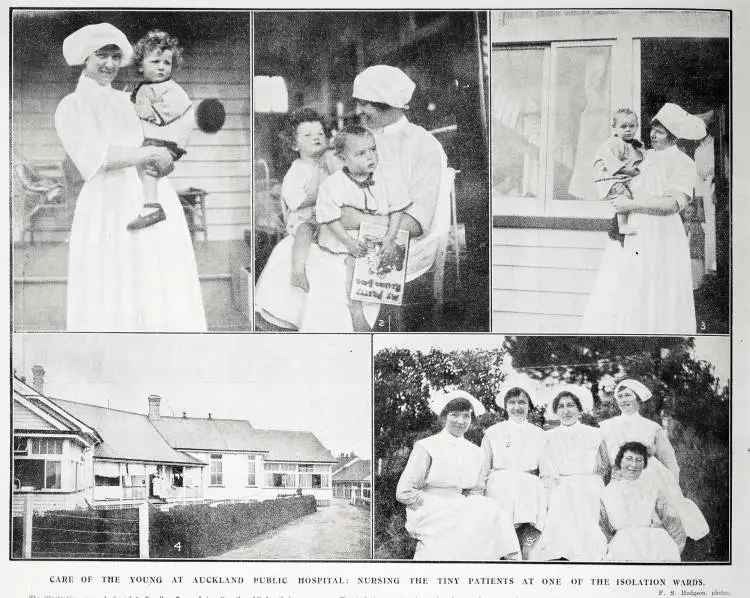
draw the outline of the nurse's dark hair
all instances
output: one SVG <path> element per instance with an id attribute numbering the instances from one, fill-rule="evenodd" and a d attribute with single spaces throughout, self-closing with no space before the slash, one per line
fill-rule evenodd
<path id="1" fill-rule="evenodd" d="M 345 150 L 349 139 L 356 137 L 360 138 L 363 137 L 374 138 L 371 132 L 361 125 L 350 125 L 343 128 L 333 139 L 333 147 L 336 154 L 341 155 Z"/>
<path id="2" fill-rule="evenodd" d="M 324 118 L 318 111 L 310 107 L 302 107 L 292 111 L 288 116 L 284 124 L 280 137 L 289 148 L 293 148 L 296 145 L 298 128 L 302 123 L 311 122 L 318 122 L 322 126 L 325 136 L 329 137 Z"/>
<path id="3" fill-rule="evenodd" d="M 355 98 L 355 102 L 362 104 L 367 104 L 372 106 L 380 111 L 384 111 L 393 108 L 393 107 L 386 103 L 372 101 Z"/>
<path id="4" fill-rule="evenodd" d="M 564 398 L 572 398 L 574 401 L 580 413 L 584 411 L 580 400 L 577 396 L 572 393 L 568 391 L 563 391 L 556 396 L 553 401 L 553 412 L 557 413 L 560 401 Z"/>
<path id="5" fill-rule="evenodd" d="M 620 446 L 620 447 L 615 458 L 615 468 L 619 469 L 623 458 L 626 452 L 631 452 L 642 456 L 644 461 L 644 469 L 647 465 L 649 456 L 647 447 L 642 443 L 635 441 L 629 441 Z"/>
<path id="6" fill-rule="evenodd" d="M 456 412 L 471 411 L 472 417 L 472 422 L 476 416 L 474 412 L 474 408 L 471 402 L 467 398 L 459 397 L 450 400 L 442 409 L 440 415 L 440 419 L 444 420 L 450 412 Z"/>
<path id="7" fill-rule="evenodd" d="M 513 387 L 505 394 L 504 401 L 504 406 L 507 411 L 507 404 L 510 399 L 518 397 L 522 395 L 526 397 L 530 409 L 534 408 L 532 400 L 527 391 L 522 388 L 518 387 Z"/>
<path id="8" fill-rule="evenodd" d="M 168 50 L 172 51 L 172 67 L 173 71 L 178 69 L 182 64 L 182 49 L 177 38 L 161 30 L 155 29 L 150 31 L 144 36 L 134 45 L 134 49 L 132 63 L 136 68 L 140 68 L 146 55 L 155 50 L 165 51 Z"/>
<path id="9" fill-rule="evenodd" d="M 652 129 L 656 124 L 662 128 L 666 131 L 669 142 L 673 142 L 679 138 L 671 132 L 664 124 L 657 119 L 652 119 L 651 124 Z"/>

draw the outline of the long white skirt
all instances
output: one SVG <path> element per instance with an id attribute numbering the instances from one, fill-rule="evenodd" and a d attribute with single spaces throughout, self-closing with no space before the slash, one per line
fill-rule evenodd
<path id="1" fill-rule="evenodd" d="M 158 180 L 158 197 L 167 217 L 165 221 L 136 232 L 126 231 L 126 225 L 141 212 L 144 199 L 141 182 L 135 168 L 101 172 L 85 183 L 77 200 L 70 236 L 67 305 L 67 331 L 171 331 L 200 332 L 206 330 L 205 315 L 193 248 L 179 199 L 167 178 Z"/>
<path id="2" fill-rule="evenodd" d="M 306 264 L 306 270 L 311 290 L 307 293 L 291 285 L 291 271 L 294 237 L 287 236 L 275 246 L 256 284 L 255 297 L 255 311 L 268 321 L 280 327 L 309 332 L 352 332 L 353 326 L 347 300 L 345 256 L 322 251 L 317 245 L 311 245 Z"/>
<path id="3" fill-rule="evenodd" d="M 503 511 L 511 515 L 514 524 L 530 523 L 539 530 L 543 529 L 547 511 L 547 493 L 540 479 L 536 476 L 523 471 L 505 469 L 492 471 L 487 482 L 486 495 L 498 501 Z"/>
<path id="4" fill-rule="evenodd" d="M 460 494 L 452 496 L 424 494 L 424 503 L 417 509 L 407 508 L 406 531 L 419 542 L 413 560 L 460 561 L 496 561 L 503 557 L 521 551 L 512 521 L 499 507 L 496 501 L 482 496 L 472 495 L 465 497 Z"/>
<path id="5" fill-rule="evenodd" d="M 347 297 L 345 256 L 328 252 L 313 244 L 309 250 L 306 267 L 310 289 L 308 293 L 291 285 L 291 268 L 294 237 L 287 236 L 275 246 L 256 284 L 254 302 L 256 312 L 269 322 L 280 327 L 305 332 L 345 333 L 354 331 Z M 381 307 L 375 303 L 364 303 L 364 314 L 371 326 L 375 321 Z"/>
<path id="6" fill-rule="evenodd" d="M 550 492 L 548 513 L 544 529 L 537 545 L 529 555 L 529 560 L 550 560 L 564 558 L 570 561 L 583 561 L 596 562 L 601 561 L 606 552 L 607 541 L 599 526 L 600 500 L 603 484 L 602 479 L 597 475 L 584 474 L 561 477 L 558 485 Z"/>
<path id="7" fill-rule="evenodd" d="M 687 536 L 695 540 L 699 540 L 708 534 L 710 530 L 707 521 L 696 504 L 691 500 L 683 495 L 682 491 L 677 481 L 670 471 L 656 458 L 651 458 L 642 474 L 643 479 L 651 482 L 664 493 L 676 510 L 681 520 Z"/>
<path id="8" fill-rule="evenodd" d="M 626 236 L 623 248 L 617 241 L 608 241 L 599 269 L 597 277 L 582 324 L 582 332 L 601 334 L 678 334 L 695 333 L 696 327 L 689 248 L 681 218 L 677 213 L 666 216 L 657 216 L 635 213 L 630 215 L 629 223 L 638 233 Z"/>
<path id="9" fill-rule="evenodd" d="M 629 562 L 681 562 L 680 554 L 678 546 L 667 532 L 663 528 L 641 527 L 619 529 L 608 546 L 607 553 L 604 560 L 608 561 Z"/>

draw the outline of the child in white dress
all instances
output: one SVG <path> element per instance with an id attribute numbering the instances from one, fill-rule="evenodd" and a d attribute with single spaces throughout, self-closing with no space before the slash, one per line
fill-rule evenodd
<path id="1" fill-rule="evenodd" d="M 597 151 L 593 166 L 593 174 L 599 196 L 603 199 L 611 199 L 617 196 L 624 196 L 632 200 L 632 194 L 629 184 L 632 179 L 640 173 L 638 165 L 644 160 L 643 143 L 634 137 L 638 127 L 638 119 L 635 112 L 626 108 L 619 108 L 612 116 L 612 135 Z M 617 226 L 619 235 L 633 235 L 636 231 L 628 223 L 628 217 L 627 213 L 617 214 Z"/>
<path id="2" fill-rule="evenodd" d="M 389 216 L 387 231 L 382 241 L 381 254 L 385 260 L 391 259 L 397 250 L 395 242 L 401 222 L 402 212 L 412 204 L 403 181 L 393 176 L 387 177 L 384 171 L 378 169 L 378 154 L 373 135 L 366 129 L 358 125 L 352 125 L 344 128 L 334 139 L 335 152 L 343 162 L 344 168 L 328 177 L 320 186 L 316 210 L 317 221 L 321 225 L 318 242 L 320 247 L 333 253 L 347 255 L 347 297 L 351 290 L 355 258 L 364 257 L 367 253 L 366 245 L 344 228 L 341 222 L 342 207 L 349 206 L 366 213 Z M 355 331 L 369 331 L 369 325 L 364 316 L 361 302 L 350 300 L 349 305 Z"/>
<path id="3" fill-rule="evenodd" d="M 182 50 L 176 38 L 163 31 L 153 30 L 138 41 L 134 49 L 134 63 L 144 80 L 138 83 L 131 95 L 131 100 L 142 123 L 144 138 L 143 146 L 166 147 L 175 161 L 184 155 L 193 124 L 192 102 L 184 89 L 172 79 L 172 74 L 182 63 Z M 127 230 L 134 231 L 148 227 L 164 220 L 167 216 L 157 198 L 157 178 L 142 172 L 142 182 L 146 200 L 141 214 L 127 225 Z"/>
<path id="4" fill-rule="evenodd" d="M 306 263 L 310 247 L 314 240 L 317 229 L 315 218 L 315 206 L 320 184 L 330 174 L 341 168 L 340 162 L 329 149 L 328 140 L 322 116 L 311 108 L 301 108 L 290 115 L 284 136 L 291 150 L 298 154 L 298 158 L 294 160 L 284 177 L 281 189 L 281 195 L 285 208 L 286 232 L 293 237 L 291 285 L 306 292 L 310 289 L 306 273 Z"/>

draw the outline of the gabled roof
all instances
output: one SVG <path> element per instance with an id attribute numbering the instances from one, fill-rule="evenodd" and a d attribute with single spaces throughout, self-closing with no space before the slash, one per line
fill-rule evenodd
<path id="1" fill-rule="evenodd" d="M 305 432 L 254 429 L 246 420 L 179 418 L 181 417 L 162 417 L 151 422 L 172 446 L 183 451 L 250 452 L 263 453 L 266 459 L 272 461 L 296 461 L 332 463 L 337 462 L 313 433 Z"/>
<path id="2" fill-rule="evenodd" d="M 264 452 L 264 447 L 258 444 L 257 439 L 252 436 L 254 430 L 248 421 L 243 420 L 167 417 L 163 417 L 150 421 L 154 426 L 164 437 L 171 446 L 183 450 L 257 452 Z"/>
<path id="3" fill-rule="evenodd" d="M 358 458 L 346 465 L 335 473 L 332 478 L 332 482 L 356 482 L 367 481 L 371 474 L 371 461 Z"/>
<path id="4" fill-rule="evenodd" d="M 253 429 L 253 435 L 268 450 L 267 461 L 296 461 L 303 462 L 336 463 L 336 459 L 332 456 L 330 452 L 312 432 L 272 430 L 261 430 Z"/>
<path id="5" fill-rule="evenodd" d="M 69 412 L 57 405 L 48 398 L 42 395 L 26 383 L 14 377 L 13 382 L 13 398 L 16 403 L 39 419 L 41 429 L 58 432 L 64 434 L 74 434 L 89 444 L 95 444 L 102 440 L 95 430 Z M 21 431 L 14 420 L 14 431 Z"/>
<path id="6" fill-rule="evenodd" d="M 171 447 L 145 415 L 93 405 L 58 399 L 51 399 L 55 403 L 95 428 L 103 440 L 94 450 L 94 458 L 127 461 L 164 463 L 188 465 L 206 465 L 196 459 Z"/>

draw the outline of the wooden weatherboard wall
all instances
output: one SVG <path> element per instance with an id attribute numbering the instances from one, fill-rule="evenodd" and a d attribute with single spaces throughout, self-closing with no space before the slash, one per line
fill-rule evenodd
<path id="1" fill-rule="evenodd" d="M 226 122 L 220 132 L 209 134 L 194 128 L 188 153 L 176 163 L 174 172 L 170 177 L 177 192 L 192 186 L 207 190 L 207 220 L 209 240 L 240 239 L 251 222 L 251 126 L 250 122 L 251 106 L 250 43 L 247 26 L 234 29 L 228 26 L 225 38 L 194 41 L 185 44 L 183 67 L 175 73 L 174 79 L 186 90 L 196 108 L 202 100 L 212 98 L 220 100 L 226 112 Z M 67 67 L 61 53 L 62 39 L 50 39 L 43 60 L 17 53 L 14 58 L 12 102 L 12 140 L 14 154 L 29 161 L 63 160 L 65 155 L 54 128 L 54 112 L 60 100 L 75 89 L 81 67 Z M 133 67 L 121 69 L 113 87 L 132 89 L 138 77 Z"/>
<path id="2" fill-rule="evenodd" d="M 525 228 L 494 228 L 492 239 L 492 330 L 512 333 L 573 333 L 578 332 L 608 236 L 605 232 L 557 229 Z"/>

